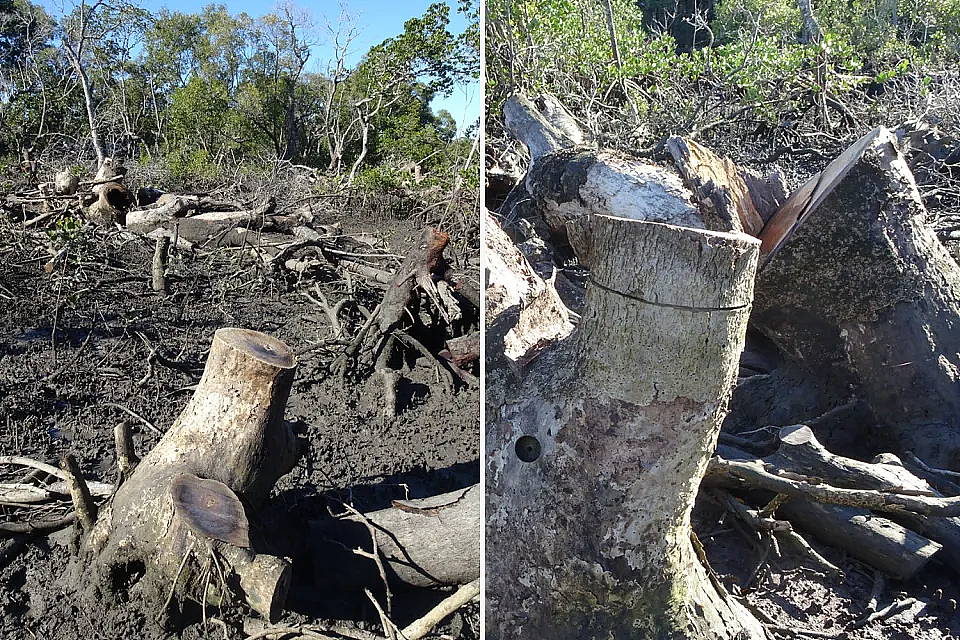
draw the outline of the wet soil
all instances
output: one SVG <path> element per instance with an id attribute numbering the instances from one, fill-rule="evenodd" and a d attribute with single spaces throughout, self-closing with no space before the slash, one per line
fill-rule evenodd
<path id="1" fill-rule="evenodd" d="M 389 505 L 391 499 L 424 497 L 468 486 L 479 481 L 479 390 L 464 385 L 445 391 L 433 364 L 414 354 L 405 354 L 397 417 L 383 418 L 381 382 L 363 368 L 345 382 L 328 372 L 337 347 L 316 345 L 332 334 L 324 312 L 303 294 L 317 285 L 332 304 L 350 291 L 370 309 L 376 306 L 382 291 L 323 268 L 306 276 L 272 273 L 247 249 L 230 248 L 201 249 L 194 253 L 174 252 L 169 267 L 170 295 L 154 293 L 150 283 L 153 242 L 95 228 L 24 232 L 15 223 L 0 219 L 0 451 L 57 465 L 62 454 L 74 453 L 86 478 L 115 483 L 118 475 L 112 429 L 123 419 L 133 425 L 135 448 L 141 456 L 159 440 L 190 398 L 216 330 L 227 326 L 255 329 L 276 336 L 298 353 L 298 372 L 285 414 L 305 446 L 296 469 L 279 481 L 257 523 L 273 546 L 270 552 L 293 560 L 294 580 L 281 626 L 337 620 L 355 629 L 380 630 L 377 615 L 363 594 L 338 588 L 336 577 L 315 570 L 307 523 L 343 511 L 343 502 L 365 512 Z M 71 528 L 52 535 L 0 536 L 0 638 L 11 640 L 101 638 L 243 638 L 262 628 L 262 623 L 237 610 L 203 612 L 185 605 L 181 614 L 162 616 L 135 598 L 97 601 L 84 598 L 80 584 L 64 577 L 76 547 Z M 367 231 L 385 240 L 387 250 L 402 256 L 421 233 L 411 221 L 351 219 L 317 221 L 343 224 L 345 233 Z M 441 591 L 395 592 L 394 619 L 401 626 L 417 618 L 447 594 Z M 451 638 L 479 638 L 479 606 L 472 602 L 451 617 L 440 629 Z M 0 506 L 0 523 L 56 518 L 72 508 L 60 502 L 39 507 Z M 0 465 L 0 482 L 20 482 L 30 469 L 15 465 Z M 445 337 L 422 326 L 420 339 L 434 345 Z M 347 322 L 352 330 L 363 320 L 355 309 Z M 400 262 L 387 260 L 377 265 L 388 270 Z"/>
<path id="2" fill-rule="evenodd" d="M 938 640 L 956 638 L 960 632 L 957 604 L 960 599 L 960 585 L 954 572 L 934 560 L 907 581 L 884 578 L 877 594 L 876 609 L 881 610 L 894 602 L 908 605 L 900 613 L 856 627 L 872 612 L 867 607 L 875 588 L 876 571 L 842 551 L 822 544 L 813 536 L 798 530 L 815 550 L 841 570 L 840 575 L 833 577 L 820 572 L 809 560 L 783 547 L 781 559 L 772 557 L 757 534 L 734 522 L 735 518 L 701 496 L 698 501 L 694 522 L 695 529 L 706 551 L 708 560 L 728 592 L 739 594 L 767 625 L 774 638 L 834 638 L 846 640 Z"/>

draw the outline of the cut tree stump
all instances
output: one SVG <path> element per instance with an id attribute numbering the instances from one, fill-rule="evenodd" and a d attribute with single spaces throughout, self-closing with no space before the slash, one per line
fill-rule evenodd
<path id="1" fill-rule="evenodd" d="M 757 280 L 753 323 L 794 359 L 835 386 L 861 395 L 879 423 L 871 435 L 876 450 L 913 451 L 930 465 L 960 470 L 960 269 L 925 223 L 925 210 L 911 174 L 890 132 L 880 127 L 854 144 L 826 169 L 794 193 L 762 231 L 762 265 Z"/>
<path id="2" fill-rule="evenodd" d="M 381 555 L 388 579 L 392 584 L 416 587 L 434 587 L 469 583 L 480 577 L 481 485 L 474 486 L 425 499 L 394 501 L 391 507 L 361 515 L 348 515 L 335 520 L 315 521 L 310 524 L 316 580 L 337 590 L 378 587 L 382 581 L 375 562 L 358 556 L 352 550 L 358 548 L 373 552 L 371 528 L 376 532 L 377 552 Z"/>
<path id="3" fill-rule="evenodd" d="M 504 402 L 487 410 L 486 619 L 489 638 L 575 639 L 601 637 L 660 639 L 685 638 L 763 638 L 763 631 L 756 619 L 711 582 L 690 541 L 690 513 L 708 457 L 713 450 L 736 373 L 750 309 L 759 242 L 750 237 L 591 214 L 569 225 L 570 235 L 592 269 L 584 316 L 571 336 L 543 349 L 515 381 L 508 375 L 493 378 L 505 388 L 486 392 Z M 508 254 L 496 260 L 509 266 L 517 260 Z M 502 318 L 513 307 L 500 304 Z"/>
<path id="4" fill-rule="evenodd" d="M 138 566 L 144 574 L 138 585 L 159 610 L 168 594 L 175 590 L 181 597 L 210 598 L 206 588 L 193 593 L 202 572 L 213 572 L 210 582 L 233 592 L 267 619 L 275 619 L 282 609 L 290 577 L 290 566 L 285 560 L 256 552 L 252 547 L 233 544 L 210 534 L 201 534 L 191 521 L 217 518 L 219 511 L 203 510 L 235 493 L 246 509 L 258 509 L 277 480 L 292 469 L 299 455 L 296 438 L 282 418 L 295 370 L 295 358 L 285 344 L 270 336 L 249 330 L 229 328 L 216 331 L 204 373 L 190 402 L 154 449 L 144 457 L 107 506 L 102 507 L 96 525 L 84 542 L 85 557 L 92 560 L 96 577 L 108 590 L 135 578 Z M 213 498 L 198 501 L 200 514 L 187 521 L 177 512 L 183 479 L 191 476 L 222 485 Z M 232 524 L 237 515 L 227 517 L 220 513 L 221 523 Z M 221 569 L 227 584 L 218 577 Z"/>

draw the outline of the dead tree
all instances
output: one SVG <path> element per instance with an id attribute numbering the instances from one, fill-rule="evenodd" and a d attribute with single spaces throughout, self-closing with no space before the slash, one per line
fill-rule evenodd
<path id="1" fill-rule="evenodd" d="M 832 384 L 863 396 L 879 425 L 871 435 L 877 449 L 911 451 L 935 466 L 960 469 L 960 319 L 960 269 L 925 223 L 925 210 L 911 174 L 890 132 L 879 127 L 853 145 L 811 181 L 795 191 L 762 231 L 762 264 L 758 275 L 753 322 L 787 354 Z"/>
<path id="2" fill-rule="evenodd" d="M 135 588 L 150 604 L 161 610 L 173 594 L 203 602 L 219 593 L 218 603 L 229 602 L 231 593 L 267 618 L 275 619 L 282 609 L 290 578 L 290 566 L 284 559 L 257 552 L 248 537 L 244 507 L 255 510 L 263 503 L 277 479 L 292 469 L 299 455 L 295 437 L 283 420 L 284 407 L 291 388 L 295 367 L 293 354 L 280 340 L 246 329 L 221 329 L 216 332 L 204 373 L 191 401 L 154 449 L 147 454 L 101 513 L 85 540 L 80 565 L 85 574 L 93 566 L 93 576 L 107 591 L 142 576 Z"/>
<path id="3" fill-rule="evenodd" d="M 589 216 L 567 226 L 582 259 L 592 267 L 585 314 L 572 335 L 543 351 L 518 373 L 520 378 L 496 377 L 509 388 L 498 391 L 504 402 L 487 414 L 487 620 L 493 637 L 578 638 L 595 635 L 644 638 L 706 638 L 763 637 L 757 622 L 710 580 L 691 543 L 690 514 L 705 465 L 715 443 L 733 381 L 749 315 L 758 242 L 743 234 L 727 234 L 603 216 Z M 519 256 L 502 256 L 505 263 L 523 261 Z"/>

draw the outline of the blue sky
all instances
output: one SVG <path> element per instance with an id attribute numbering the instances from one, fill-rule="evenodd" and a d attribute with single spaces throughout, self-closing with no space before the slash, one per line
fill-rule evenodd
<path id="1" fill-rule="evenodd" d="M 428 0 L 415 0 L 411 2 L 384 0 L 351 0 L 338 3 L 334 0 L 319 3 L 315 0 L 293 0 L 297 7 L 310 10 L 320 36 L 325 39 L 325 18 L 336 27 L 342 5 L 355 19 L 360 32 L 351 47 L 351 63 L 355 64 L 368 49 L 388 38 L 402 33 L 404 21 L 421 16 L 432 3 Z M 431 104 L 435 112 L 445 108 L 451 113 L 461 130 L 479 118 L 482 98 L 478 81 L 471 86 L 455 88 L 450 98 L 439 97 Z M 197 12 L 214 0 L 191 1 L 187 0 L 132 0 L 138 5 L 154 13 L 165 7 L 173 11 Z M 276 6 L 273 0 L 220 0 L 217 4 L 224 4 L 232 14 L 245 12 L 254 18 L 269 12 Z M 312 70 L 322 70 L 326 62 L 332 58 L 332 48 L 323 40 L 314 50 L 311 62 Z M 467 24 L 465 18 L 456 11 L 456 0 L 445 0 L 450 7 L 450 31 L 461 34 Z M 41 0 L 40 4 L 56 14 L 64 3 L 69 8 L 73 3 L 69 0 Z"/>

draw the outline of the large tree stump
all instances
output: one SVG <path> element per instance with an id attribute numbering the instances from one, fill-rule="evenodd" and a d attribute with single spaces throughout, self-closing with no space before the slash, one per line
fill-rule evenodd
<path id="1" fill-rule="evenodd" d="M 505 401 L 487 410 L 486 621 L 491 638 L 762 638 L 758 622 L 711 583 L 691 544 L 690 513 L 709 454 L 713 450 L 734 379 L 749 315 L 759 242 L 743 234 L 728 234 L 604 216 L 589 216 L 569 225 L 571 239 L 592 271 L 584 316 L 571 336 L 545 349 L 520 372 L 520 383 L 507 376 L 493 377 L 506 388 L 491 391 Z"/>
<path id="2" fill-rule="evenodd" d="M 291 572 L 287 561 L 259 553 L 233 538 L 205 534 L 177 511 L 183 490 L 176 489 L 191 475 L 223 484 L 219 497 L 229 500 L 232 491 L 248 509 L 256 509 L 266 498 L 277 479 L 292 469 L 299 455 L 295 436 L 282 419 L 294 375 L 295 357 L 280 340 L 250 330 L 230 328 L 216 331 L 204 373 L 191 401 L 154 449 L 140 462 L 129 479 L 122 484 L 85 541 L 85 550 L 108 588 L 133 569 L 142 566 L 144 593 L 160 599 L 175 588 L 183 597 L 209 597 L 206 587 L 200 594 L 187 593 L 188 576 L 198 574 L 213 553 L 227 583 L 219 588 L 236 592 L 266 618 L 276 618 L 283 606 Z M 203 500 L 193 500 L 194 520 L 213 522 L 215 531 L 235 522 L 219 511 L 204 512 L 203 507 L 222 501 L 216 495 L 200 494 Z"/>
<path id="3" fill-rule="evenodd" d="M 879 423 L 874 444 L 878 449 L 911 450 L 931 464 L 960 470 L 960 269 L 924 222 L 925 210 L 911 174 L 890 132 L 880 127 L 853 145 L 822 173 L 794 193 L 761 233 L 763 261 L 757 280 L 753 322 L 793 358 L 834 385 L 861 393 Z"/>

